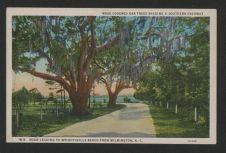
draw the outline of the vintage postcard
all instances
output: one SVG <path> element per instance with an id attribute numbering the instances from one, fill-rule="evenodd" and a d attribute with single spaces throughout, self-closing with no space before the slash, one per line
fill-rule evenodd
<path id="1" fill-rule="evenodd" d="M 7 8 L 7 43 L 6 58 L 7 101 L 6 138 L 8 143 L 103 143 L 144 144 L 216 144 L 216 123 L 217 117 L 216 102 L 216 64 L 217 60 L 216 9 L 141 9 L 91 8 Z"/>

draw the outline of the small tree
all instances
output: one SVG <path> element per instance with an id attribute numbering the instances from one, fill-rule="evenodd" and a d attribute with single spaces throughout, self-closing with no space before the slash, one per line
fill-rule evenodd
<path id="1" fill-rule="evenodd" d="M 52 92 L 49 93 L 48 101 L 54 101 L 54 96 Z"/>
<path id="2" fill-rule="evenodd" d="M 23 110 L 25 105 L 29 102 L 31 97 L 29 91 L 24 87 L 21 88 L 21 89 L 13 93 L 12 96 L 13 107 L 15 108 L 16 112 L 17 128 L 19 128 L 20 120 L 20 114 L 22 113 L 22 109 Z"/>
<path id="3" fill-rule="evenodd" d="M 37 88 L 34 88 L 30 90 L 29 89 L 30 95 L 31 100 L 34 102 L 34 106 L 36 101 L 40 102 L 43 98 L 43 96 L 39 91 Z"/>
<path id="4" fill-rule="evenodd" d="M 21 88 L 21 89 L 13 93 L 12 97 L 13 105 L 14 106 L 17 108 L 19 109 L 17 110 L 22 110 L 27 103 L 28 103 L 31 98 L 31 96 L 28 90 L 24 87 Z"/>

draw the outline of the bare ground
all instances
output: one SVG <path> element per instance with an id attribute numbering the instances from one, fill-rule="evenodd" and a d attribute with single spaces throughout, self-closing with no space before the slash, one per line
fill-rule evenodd
<path id="1" fill-rule="evenodd" d="M 44 136 L 49 136 L 53 137 L 57 136 L 72 137 L 72 136 L 85 137 L 155 137 L 155 129 L 154 127 L 152 118 L 149 112 L 149 108 L 146 104 L 138 103 L 129 103 L 131 104 L 126 104 L 125 103 L 126 107 L 122 109 L 103 116 L 90 120 L 74 124 L 63 129 L 46 135 Z"/>

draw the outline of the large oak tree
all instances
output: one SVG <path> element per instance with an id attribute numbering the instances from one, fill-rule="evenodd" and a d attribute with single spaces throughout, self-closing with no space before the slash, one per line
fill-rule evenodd
<path id="1" fill-rule="evenodd" d="M 109 73 L 101 77 L 101 81 L 105 84 L 109 97 L 109 106 L 111 107 L 115 105 L 118 94 L 124 89 L 134 87 L 137 81 L 142 75 L 146 71 L 150 69 L 153 62 L 160 59 L 165 59 L 167 60 L 172 57 L 173 53 L 178 51 L 183 46 L 184 40 L 183 42 L 184 36 L 179 30 L 178 22 L 180 22 L 180 18 L 168 17 L 122 17 L 117 21 L 119 28 L 119 43 L 115 44 L 108 53 L 105 60 L 102 59 L 98 60 L 99 64 L 103 66 L 108 65 L 111 70 Z"/>
<path id="2" fill-rule="evenodd" d="M 100 69 L 93 63 L 97 55 L 108 50 L 113 45 L 118 41 L 117 29 L 115 27 L 115 18 L 107 17 L 94 17 L 88 16 L 80 17 L 42 16 L 38 17 L 26 16 L 14 16 L 13 20 L 13 70 L 16 72 L 26 72 L 34 76 L 47 80 L 51 80 L 59 83 L 68 93 L 73 106 L 73 112 L 78 115 L 87 114 L 87 103 L 89 94 L 95 79 L 107 73 L 107 70 Z M 47 63 L 47 69 L 42 72 L 38 72 L 36 69 L 36 63 L 42 59 L 44 59 Z"/>

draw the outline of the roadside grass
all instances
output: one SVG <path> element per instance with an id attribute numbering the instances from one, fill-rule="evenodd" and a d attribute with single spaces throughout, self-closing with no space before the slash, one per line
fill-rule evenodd
<path id="1" fill-rule="evenodd" d="M 158 137 L 177 138 L 208 138 L 209 136 L 209 128 L 206 126 L 200 125 L 189 120 L 183 120 L 178 116 L 180 115 L 176 114 L 171 110 L 171 111 L 161 107 L 154 105 L 149 105 L 150 111 L 151 114 L 154 121 L 154 124 L 156 132 L 156 136 Z"/>
<path id="2" fill-rule="evenodd" d="M 34 137 L 39 136 L 39 137 L 56 131 L 64 128 L 75 123 L 76 123 L 96 118 L 103 115 L 107 114 L 125 107 L 126 106 L 122 104 L 118 104 L 113 108 L 106 108 L 108 107 L 90 109 L 89 113 L 88 115 L 80 116 L 73 116 L 71 113 L 67 112 L 59 112 L 58 118 L 55 113 L 48 113 L 43 115 L 43 120 L 40 120 L 40 115 L 37 113 L 38 111 L 31 107 L 25 108 L 31 110 L 26 110 L 26 112 L 22 115 L 19 129 L 16 129 L 16 120 L 14 116 L 13 119 L 13 136 L 27 137 L 29 136 Z"/>

